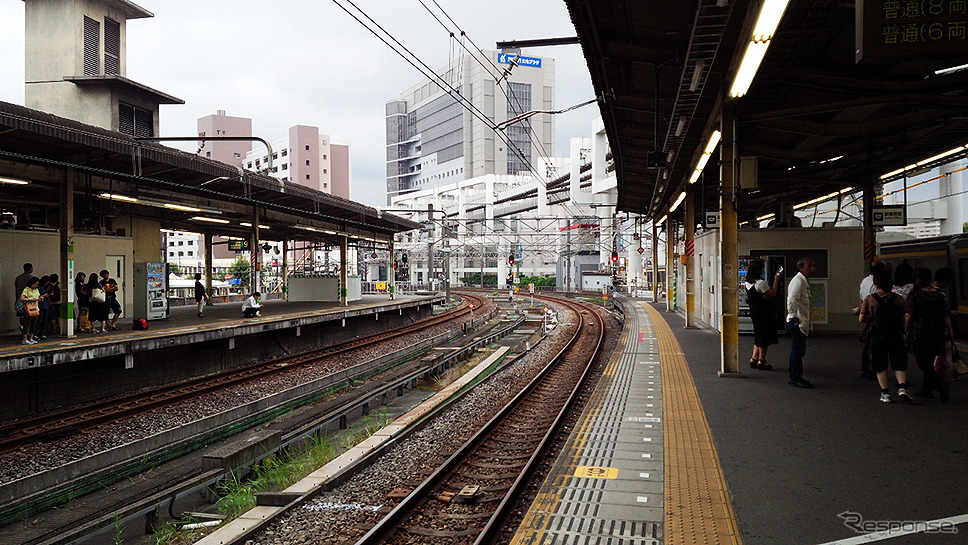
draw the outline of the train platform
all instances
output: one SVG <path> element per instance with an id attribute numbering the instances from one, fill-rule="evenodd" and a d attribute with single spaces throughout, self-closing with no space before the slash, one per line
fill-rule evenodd
<path id="1" fill-rule="evenodd" d="M 33 345 L 22 345 L 20 336 L 0 336 L 0 372 L 11 371 L 64 362 L 138 352 L 217 339 L 237 337 L 256 331 L 260 332 L 304 326 L 334 320 L 401 310 L 423 305 L 438 304 L 443 301 L 443 296 L 398 296 L 391 300 L 386 295 L 366 295 L 343 308 L 334 302 L 291 302 L 283 300 L 263 300 L 261 316 L 250 318 L 241 318 L 241 303 L 224 303 L 206 306 L 201 317 L 197 316 L 195 305 L 172 307 L 168 319 L 150 321 L 148 330 L 132 331 L 132 317 L 123 316 L 117 321 L 118 330 L 102 333 L 76 332 L 73 338 L 54 336 Z"/>
<path id="2" fill-rule="evenodd" d="M 968 417 L 968 380 L 953 381 L 950 402 L 918 398 L 912 403 L 880 403 L 877 383 L 860 378 L 860 345 L 853 337 L 808 337 L 804 376 L 815 384 L 814 390 L 790 387 L 786 367 L 791 341 L 784 336 L 769 352 L 774 371 L 743 370 L 740 378 L 720 378 L 720 337 L 717 331 L 685 329 L 682 317 L 646 302 L 620 298 L 627 311 L 624 333 L 593 396 L 512 542 L 531 545 L 598 543 L 639 545 L 715 543 L 757 545 L 947 544 L 964 543 L 968 527 L 968 493 L 962 469 L 968 447 L 962 424 Z M 743 336 L 740 351 L 744 356 L 752 350 L 752 337 Z M 911 361 L 909 380 L 917 385 L 922 377 Z"/>

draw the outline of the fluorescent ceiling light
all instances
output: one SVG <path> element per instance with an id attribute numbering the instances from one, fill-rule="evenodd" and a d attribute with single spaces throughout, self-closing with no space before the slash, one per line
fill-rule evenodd
<path id="1" fill-rule="evenodd" d="M 248 222 L 241 222 L 240 225 L 243 226 L 248 227 L 252 227 L 252 224 Z M 270 228 L 269 226 L 263 225 L 260 224 L 259 227 L 260 229 L 269 230 Z"/>
<path id="2" fill-rule="evenodd" d="M 673 205 L 670 207 L 669 211 L 670 213 L 676 210 L 676 209 L 682 202 L 685 198 L 686 196 L 686 192 L 684 191 L 680 193 Z"/>
<path id="3" fill-rule="evenodd" d="M 123 195 L 107 193 L 102 193 L 98 195 L 100 198 L 130 202 L 134 203 L 138 202 L 138 199 L 131 197 Z"/>
<path id="4" fill-rule="evenodd" d="M 210 218 L 199 216 L 196 216 L 189 219 L 191 220 L 209 222 L 213 223 L 226 224 L 231 223 L 227 220 L 218 218 Z"/>
<path id="5" fill-rule="evenodd" d="M 775 213 L 771 213 L 763 216 L 757 217 L 757 221 L 763 221 L 769 219 L 771 219 L 775 217 Z"/>
<path id="6" fill-rule="evenodd" d="M 762 61 L 771 41 L 768 40 L 763 42 L 757 42 L 751 41 L 748 45 L 743 57 L 740 67 L 734 79 L 730 92 L 730 97 L 739 97 L 743 96 L 748 92 L 759 66 Z"/>
<path id="7" fill-rule="evenodd" d="M 929 158 L 923 160 L 916 163 L 917 166 L 921 166 L 960 152 L 965 150 L 964 146 L 955 148 L 945 152 Z"/>
<path id="8" fill-rule="evenodd" d="M 694 184 L 699 178 L 701 174 L 701 170 L 697 169 L 695 169 L 689 180 L 689 184 Z"/>
<path id="9" fill-rule="evenodd" d="M 669 215 L 664 215 L 656 224 L 657 226 L 660 225 L 665 222 L 668 216 Z"/>
<path id="10" fill-rule="evenodd" d="M 338 233 L 334 231 L 324 230 L 326 231 L 323 231 L 324 234 L 333 235 L 337 235 Z"/>
<path id="11" fill-rule="evenodd" d="M 318 230 L 314 228 L 309 226 L 299 225 L 294 225 L 293 227 L 307 231 L 318 232 Z"/>
<path id="12" fill-rule="evenodd" d="M 722 136 L 720 130 L 714 130 L 706 147 L 704 153 L 708 155 L 711 155 L 720 141 Z"/>
<path id="13" fill-rule="evenodd" d="M 192 212 L 201 212 L 200 208 L 169 203 L 165 203 L 162 207 L 166 208 L 183 211 Z"/>
<path id="14" fill-rule="evenodd" d="M 29 181 L 4 177 L 0 177 L 0 183 L 4 184 L 21 185 L 28 185 Z"/>
<path id="15" fill-rule="evenodd" d="M 853 191 L 853 187 L 849 187 L 839 191 L 828 194 L 794 206 L 794 210 L 798 210 L 805 207 L 825 201 L 833 198 L 848 192 Z"/>
<path id="16" fill-rule="evenodd" d="M 753 41 L 760 42 L 770 40 L 773 36 L 778 26 L 786 8 L 789 0 L 765 0 L 760 10 L 752 37 Z"/>
<path id="17" fill-rule="evenodd" d="M 964 70 L 968 70 L 968 64 L 960 65 L 939 70 L 936 70 L 935 73 L 937 75 L 944 75 Z"/>

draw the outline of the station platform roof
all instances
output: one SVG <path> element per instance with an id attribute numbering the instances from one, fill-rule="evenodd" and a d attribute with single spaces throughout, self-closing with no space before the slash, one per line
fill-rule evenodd
<path id="1" fill-rule="evenodd" d="M 595 88 L 616 167 L 620 210 L 644 214 L 654 219 L 663 216 L 686 185 L 724 106 L 734 110 L 738 155 L 758 157 L 758 187 L 743 193 L 738 212 L 742 222 L 780 201 L 802 202 L 855 186 L 912 164 L 923 170 L 959 156 L 931 159 L 960 145 L 964 157 L 968 143 L 968 70 L 943 70 L 968 63 L 964 11 L 936 16 L 924 12 L 898 22 L 897 28 L 917 27 L 923 35 L 909 45 L 903 35 L 895 36 L 894 49 L 879 55 L 856 42 L 855 20 L 866 21 L 889 7 L 887 2 L 790 1 L 745 97 L 730 98 L 729 91 L 752 34 L 761 3 L 745 0 L 684 2 L 677 0 L 592 2 L 566 0 Z M 718 168 L 704 169 L 703 184 L 719 186 Z M 707 190 L 705 208 L 718 210 L 718 192 Z M 944 28 L 943 40 L 927 33 Z M 858 14 L 864 6 L 879 13 Z M 873 37 L 887 41 L 879 28 Z M 903 177 L 903 171 L 883 179 Z"/>
<path id="2" fill-rule="evenodd" d="M 309 240 L 335 245 L 340 235 L 383 242 L 389 240 L 393 233 L 415 229 L 421 224 L 345 199 L 158 144 L 138 141 L 133 137 L 9 103 L 0 102 L 0 176 L 29 181 L 29 185 L 4 185 L 0 198 L 0 207 L 27 207 L 37 212 L 30 218 L 43 217 L 60 203 L 60 190 L 70 172 L 78 173 L 74 183 L 75 214 L 139 216 L 158 220 L 163 228 L 198 232 L 209 231 L 222 236 L 247 237 L 252 231 L 253 220 L 258 216 L 261 240 Z"/>
<path id="3" fill-rule="evenodd" d="M 119 330 L 102 333 L 79 332 L 74 338 L 54 337 L 34 345 L 22 345 L 20 336 L 0 336 L 0 373 L 110 356 L 117 356 L 220 339 L 228 339 L 256 333 L 305 326 L 364 315 L 371 315 L 443 302 L 443 296 L 398 296 L 391 300 L 385 295 L 366 295 L 360 300 L 352 301 L 345 307 L 333 302 L 292 302 L 281 300 L 263 300 L 261 317 L 241 318 L 241 302 L 221 303 L 205 307 L 203 317 L 197 317 L 195 305 L 172 307 L 168 319 L 149 321 L 149 330 L 133 331 L 130 318 L 121 318 L 118 323 Z"/>

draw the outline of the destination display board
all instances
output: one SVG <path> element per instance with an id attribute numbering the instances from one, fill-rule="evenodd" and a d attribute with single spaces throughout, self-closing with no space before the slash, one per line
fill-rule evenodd
<path id="1" fill-rule="evenodd" d="M 968 42 L 968 0 L 855 0 L 856 20 L 856 61 L 883 59 L 936 59 L 963 58 Z"/>

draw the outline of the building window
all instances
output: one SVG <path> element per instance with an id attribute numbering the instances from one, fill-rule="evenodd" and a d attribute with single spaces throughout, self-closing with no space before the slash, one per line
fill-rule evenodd
<path id="1" fill-rule="evenodd" d="M 173 241 L 169 241 L 169 246 L 174 246 L 175 244 L 175 242 Z"/>
<path id="2" fill-rule="evenodd" d="M 120 66 L 120 24 L 109 18 L 105 18 L 104 23 L 104 64 L 105 74 L 114 75 L 118 75 L 121 73 Z"/>
<path id="3" fill-rule="evenodd" d="M 250 168 L 254 165 L 252 163 L 250 160 L 247 164 L 247 167 Z"/>
<path id="4" fill-rule="evenodd" d="M 84 75 L 98 75 L 100 72 L 100 64 L 99 60 L 100 52 L 100 22 L 85 16 L 83 20 L 84 27 L 83 44 L 83 71 Z"/>
<path id="5" fill-rule="evenodd" d="M 194 241 L 190 240 L 189 239 L 188 244 L 189 246 L 193 246 L 194 245 Z"/>
<path id="6" fill-rule="evenodd" d="M 174 252 L 169 252 L 169 257 L 174 257 L 175 253 L 174 255 Z"/>
<path id="7" fill-rule="evenodd" d="M 188 257 L 192 257 L 193 256 L 193 252 L 192 251 L 188 251 L 187 254 Z"/>
<path id="8" fill-rule="evenodd" d="M 305 177 L 308 180 L 310 180 L 310 174 L 306 174 Z"/>
<path id="9" fill-rule="evenodd" d="M 283 163 L 282 166 L 282 170 L 287 170 L 288 166 L 288 163 Z"/>
<path id="10" fill-rule="evenodd" d="M 306 151 L 310 150 L 310 146 L 308 145 L 306 145 L 305 148 L 305 150 L 308 150 Z"/>
<path id="11" fill-rule="evenodd" d="M 234 158 L 241 158 L 241 157 L 240 153 L 237 153 L 237 152 L 233 154 Z"/>
<path id="12" fill-rule="evenodd" d="M 207 158 L 211 158 L 211 152 L 206 152 L 206 156 Z"/>
<path id="13" fill-rule="evenodd" d="M 153 129 L 153 112 L 123 103 L 119 103 L 119 124 L 118 131 L 125 134 L 136 137 L 150 137 L 154 136 Z"/>
<path id="14" fill-rule="evenodd" d="M 287 155 L 287 149 L 283 149 L 281 153 L 282 157 L 286 157 Z"/>
<path id="15" fill-rule="evenodd" d="M 323 160 L 327 160 L 327 155 L 325 154 L 323 154 Z"/>
<path id="16" fill-rule="evenodd" d="M 323 169 L 323 173 L 326 174 L 328 171 L 328 169 Z"/>
<path id="17" fill-rule="evenodd" d="M 178 246 L 182 246 L 184 245 L 184 241 L 178 241 Z"/>
<path id="18" fill-rule="evenodd" d="M 184 256 L 184 252 L 180 251 L 178 253 L 179 258 L 180 257 Z"/>
<path id="19" fill-rule="evenodd" d="M 305 166 L 309 166 L 310 164 L 310 160 L 306 160 L 305 164 L 307 165 Z"/>
<path id="20" fill-rule="evenodd" d="M 274 160 L 277 159 L 278 159 L 278 153 L 273 153 L 273 156 L 272 156 Z"/>
<path id="21" fill-rule="evenodd" d="M 325 183 L 324 181 L 323 186 L 325 188 L 329 187 L 328 186 L 328 183 Z"/>

